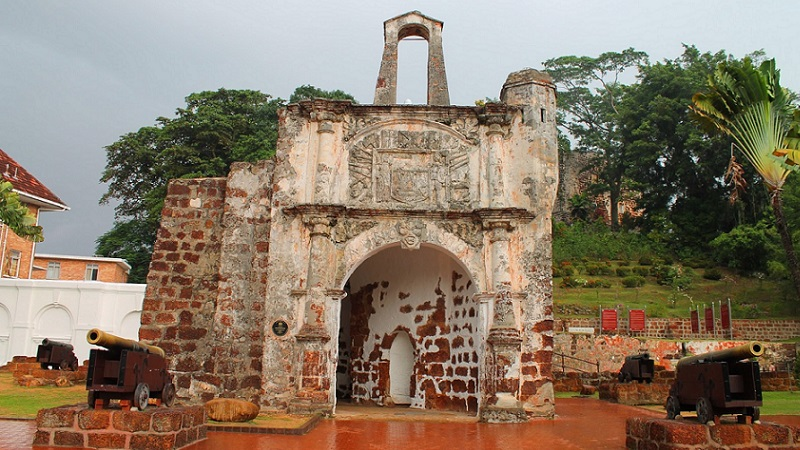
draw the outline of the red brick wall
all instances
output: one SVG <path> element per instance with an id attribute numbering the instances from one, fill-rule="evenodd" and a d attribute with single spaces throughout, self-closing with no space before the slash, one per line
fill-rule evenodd
<path id="1" fill-rule="evenodd" d="M 214 376 L 213 348 L 211 334 L 219 285 L 219 266 L 221 247 L 223 208 L 226 180 L 221 177 L 207 179 L 173 180 L 169 185 L 162 216 L 162 221 L 149 270 L 139 335 L 141 340 L 162 347 L 166 352 L 176 384 L 178 397 L 189 398 L 196 401 L 206 401 L 215 397 L 222 380 Z"/>
<path id="2" fill-rule="evenodd" d="M 642 332 L 629 332 L 626 320 L 620 319 L 619 330 L 610 334 L 621 334 L 636 337 L 675 339 L 730 339 L 730 332 L 721 330 L 721 321 L 717 320 L 716 326 L 717 334 L 706 333 L 701 324 L 701 333 L 691 334 L 691 324 L 689 318 L 648 318 L 646 322 L 646 329 Z M 800 335 L 800 320 L 765 320 L 733 319 L 732 324 L 734 340 L 742 340 L 784 341 L 793 339 Z M 555 332 L 568 332 L 570 327 L 593 327 L 596 333 L 600 331 L 600 323 L 599 318 L 583 318 L 581 319 L 557 319 L 555 325 Z"/>

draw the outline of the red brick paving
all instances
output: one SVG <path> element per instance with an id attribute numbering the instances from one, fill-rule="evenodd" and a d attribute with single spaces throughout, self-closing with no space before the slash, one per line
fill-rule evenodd
<path id="1" fill-rule="evenodd" d="M 539 419 L 523 424 L 482 424 L 473 422 L 455 421 L 444 422 L 399 420 L 322 420 L 314 430 L 303 436 L 209 432 L 207 440 L 185 448 L 191 450 L 243 449 L 250 450 L 278 449 L 283 450 L 326 450 L 345 449 L 349 450 L 384 449 L 443 450 L 466 449 L 484 450 L 530 448 L 589 449 L 625 449 L 625 422 L 628 417 L 639 416 L 662 417 L 662 413 L 591 399 L 570 398 L 558 400 L 556 411 L 559 417 L 554 420 Z M 0 450 L 30 450 L 35 427 L 34 421 L 0 421 Z M 800 425 L 800 416 L 785 416 L 763 419 Z"/>

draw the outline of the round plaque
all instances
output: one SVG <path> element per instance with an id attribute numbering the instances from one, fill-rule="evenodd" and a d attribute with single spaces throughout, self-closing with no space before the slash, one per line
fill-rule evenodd
<path id="1" fill-rule="evenodd" d="M 287 323 L 283 320 L 276 320 L 272 325 L 272 329 L 273 333 L 277 336 L 283 336 L 287 333 L 289 328 Z"/>

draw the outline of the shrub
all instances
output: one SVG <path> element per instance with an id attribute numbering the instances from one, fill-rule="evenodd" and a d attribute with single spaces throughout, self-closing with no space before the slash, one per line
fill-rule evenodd
<path id="1" fill-rule="evenodd" d="M 630 261 L 628 260 L 623 260 L 618 263 L 619 268 L 620 267 L 626 267 L 630 266 Z"/>
<path id="2" fill-rule="evenodd" d="M 778 261 L 771 260 L 767 264 L 767 272 L 770 279 L 777 280 L 786 280 L 790 278 L 790 273 L 784 264 Z"/>
<path id="3" fill-rule="evenodd" d="M 728 267 L 747 272 L 757 271 L 766 272 L 772 255 L 776 253 L 776 242 L 780 242 L 774 228 L 761 221 L 757 226 L 741 225 L 728 232 L 722 234 L 710 242 L 714 258 L 717 262 Z"/>
<path id="4" fill-rule="evenodd" d="M 721 279 L 723 275 L 721 271 L 717 268 L 709 268 L 711 269 L 706 269 L 703 275 L 704 280 L 705 279 L 717 281 Z"/>
<path id="5" fill-rule="evenodd" d="M 657 284 L 668 286 L 673 286 L 681 289 L 685 289 L 691 285 L 692 281 L 690 274 L 684 271 L 682 267 L 670 265 L 661 265 L 656 267 L 655 275 Z"/>
<path id="6" fill-rule="evenodd" d="M 586 265 L 585 270 L 587 275 L 595 276 L 600 275 L 601 271 L 601 267 L 599 265 L 593 264 L 590 264 Z"/>
<path id="7" fill-rule="evenodd" d="M 607 265 L 602 265 L 601 264 L 599 273 L 600 275 L 609 276 L 613 276 L 615 272 L 614 268 L 609 264 L 605 264 Z"/>
<path id="8" fill-rule="evenodd" d="M 594 279 L 592 280 L 588 280 L 586 284 L 585 283 L 585 287 L 590 288 L 610 288 L 611 286 L 610 282 L 607 281 L 602 279 Z"/>
<path id="9" fill-rule="evenodd" d="M 573 288 L 582 287 L 587 284 L 586 280 L 581 279 L 577 278 L 573 278 L 568 276 L 564 277 L 559 285 L 562 288 Z"/>
<path id="10" fill-rule="evenodd" d="M 639 265 L 644 266 L 652 266 L 653 264 L 653 258 L 648 255 L 644 255 L 638 260 Z"/>
<path id="11" fill-rule="evenodd" d="M 631 288 L 640 287 L 645 284 L 645 278 L 641 276 L 636 275 L 632 276 L 628 276 L 622 280 L 622 285 L 627 288 Z"/>
<path id="12" fill-rule="evenodd" d="M 633 268 L 633 273 L 636 275 L 643 277 L 650 275 L 650 270 L 648 267 L 638 266 Z"/>
<path id="13" fill-rule="evenodd" d="M 631 275 L 631 269 L 627 267 L 618 267 L 616 270 L 616 275 L 619 277 L 626 277 Z"/>

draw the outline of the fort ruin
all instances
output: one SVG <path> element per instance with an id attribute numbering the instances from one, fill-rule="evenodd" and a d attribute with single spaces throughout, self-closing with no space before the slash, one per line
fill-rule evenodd
<path id="1" fill-rule="evenodd" d="M 385 21 L 384 51 L 373 105 L 356 105 L 348 101 L 317 99 L 300 101 L 281 110 L 277 155 L 267 162 L 234 164 L 228 177 L 171 181 L 149 272 L 139 337 L 166 350 L 180 400 L 200 402 L 220 396 L 252 400 L 264 410 L 334 413 L 338 401 L 472 412 L 489 422 L 522 421 L 528 417 L 554 415 L 551 363 L 553 324 L 551 264 L 551 218 L 558 180 L 555 86 L 546 74 L 528 68 L 511 74 L 501 89 L 500 102 L 477 106 L 450 106 L 442 46 L 442 23 L 415 11 Z M 426 105 L 398 105 L 396 98 L 398 41 L 413 36 L 428 40 L 428 100 Z"/>

